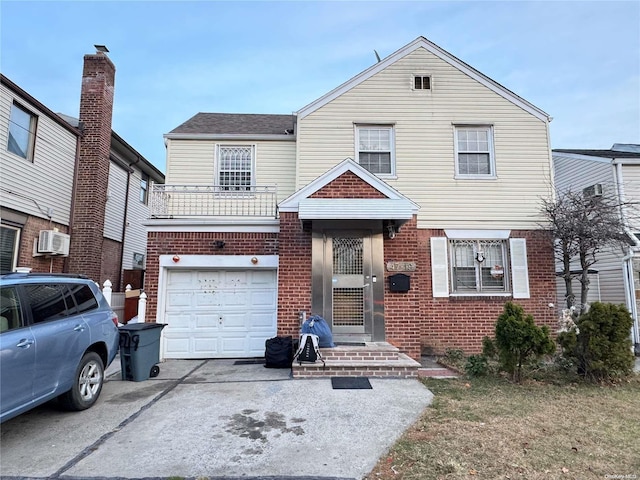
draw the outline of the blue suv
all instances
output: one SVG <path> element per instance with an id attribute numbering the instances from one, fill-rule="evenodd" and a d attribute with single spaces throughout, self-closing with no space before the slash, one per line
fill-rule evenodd
<path id="1" fill-rule="evenodd" d="M 104 371 L 117 354 L 119 342 L 118 319 L 95 283 L 85 277 L 76 275 L 11 273 L 0 276 L 0 423 L 5 421 L 52 399 L 57 398 L 62 406 L 70 410 L 83 410 L 92 406 L 98 399 L 104 382 Z"/>

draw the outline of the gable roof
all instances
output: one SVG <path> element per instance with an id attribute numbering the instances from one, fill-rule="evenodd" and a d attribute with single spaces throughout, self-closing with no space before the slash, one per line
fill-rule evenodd
<path id="1" fill-rule="evenodd" d="M 545 112 L 493 80 L 428 40 L 421 36 L 412 42 L 393 53 L 318 99 L 307 105 L 297 112 L 298 117 L 302 119 L 341 95 L 345 93 L 384 69 L 418 49 L 423 48 L 442 60 L 451 65 L 496 93 L 543 121 L 550 122 L 552 118 Z"/>
<path id="2" fill-rule="evenodd" d="M 365 169 L 349 157 L 338 164 L 281 202 L 278 206 L 279 212 L 298 212 L 300 219 L 376 219 L 393 220 L 398 227 L 410 219 L 416 214 L 420 207 L 376 176 Z M 318 191 L 346 172 L 351 172 L 372 187 L 383 194 L 387 198 L 373 199 L 351 198 L 308 198 L 314 193 Z"/>
<path id="3" fill-rule="evenodd" d="M 292 137 L 295 132 L 296 116 L 292 114 L 287 115 L 275 114 L 241 114 L 219 113 L 206 113 L 200 112 L 164 136 L 168 138 L 184 138 L 189 135 L 227 136 L 231 135 L 238 136 L 244 135 L 251 136 L 285 136 Z"/>

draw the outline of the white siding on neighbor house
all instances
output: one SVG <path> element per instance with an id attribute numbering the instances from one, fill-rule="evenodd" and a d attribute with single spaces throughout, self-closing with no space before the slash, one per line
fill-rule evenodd
<path id="1" fill-rule="evenodd" d="M 599 286 L 599 293 L 600 301 L 608 303 L 625 304 L 624 278 L 622 264 L 622 255 L 619 250 L 607 249 L 598 255 L 598 261 L 589 268 L 598 272 L 597 279 Z M 557 285 L 558 289 L 558 301 L 562 302 L 566 293 L 563 279 L 558 279 Z M 573 283 L 577 303 L 580 303 L 580 282 L 576 279 Z M 590 285 L 590 290 L 588 296 L 590 301 L 594 301 L 594 296 L 597 296 L 596 289 L 596 285 Z M 579 263 L 576 261 L 571 264 L 572 271 L 580 271 Z M 556 272 L 561 271 L 561 266 L 556 263 Z M 596 281 L 596 276 L 591 274 L 590 279 Z"/>
<path id="2" fill-rule="evenodd" d="M 598 183 L 603 185 L 605 192 L 616 193 L 615 179 L 613 173 L 613 168 L 610 163 L 597 160 L 589 160 L 583 157 L 578 158 L 562 155 L 562 153 L 554 153 L 553 156 L 556 189 L 560 192 L 570 190 L 577 193 L 588 187 Z"/>
<path id="3" fill-rule="evenodd" d="M 108 183 L 108 196 L 105 208 L 105 214 L 104 237 L 118 242 L 122 241 L 126 210 L 125 200 L 128 180 L 128 173 L 116 163 L 112 161 L 110 165 Z"/>
<path id="4" fill-rule="evenodd" d="M 130 175 L 130 184 L 128 201 L 127 224 L 125 234 L 125 239 L 123 249 L 123 262 L 122 269 L 128 270 L 133 268 L 133 253 L 140 253 L 146 256 L 147 238 L 146 228 L 144 224 L 150 215 L 149 206 L 140 201 L 140 184 L 142 177 L 141 172 L 137 169 Z"/>
<path id="5" fill-rule="evenodd" d="M 624 200 L 627 204 L 625 213 L 630 224 L 635 232 L 640 231 L 640 164 L 624 164 L 622 167 L 622 184 L 624 191 Z"/>
<path id="6" fill-rule="evenodd" d="M 215 157 L 216 145 L 256 145 L 255 174 L 255 185 L 262 186 L 278 186 L 278 201 L 282 200 L 294 192 L 295 182 L 295 141 L 251 141 L 241 140 L 235 141 L 197 140 L 167 139 L 167 163 L 166 184 L 183 185 L 215 185 L 219 183 L 216 177 L 216 161 Z"/>
<path id="7" fill-rule="evenodd" d="M 547 124 L 427 51 L 421 47 L 300 120 L 298 126 L 298 187 L 303 186 L 347 157 L 355 158 L 354 124 L 393 124 L 395 128 L 396 179 L 384 180 L 422 207 L 418 215 L 418 226 L 428 228 L 467 228 L 471 227 L 528 229 L 537 228 L 540 221 L 540 197 L 548 197 L 552 192 L 551 165 Z M 455 124 L 485 124 L 493 126 L 496 170 L 497 178 L 484 180 L 455 179 L 454 128 Z M 432 91 L 413 91 L 411 85 L 413 74 L 429 74 L 432 79 Z"/>
<path id="8" fill-rule="evenodd" d="M 47 218 L 47 209 L 53 209 L 53 222 L 69 225 L 75 162 L 77 137 L 48 116 L 23 99 L 15 96 L 11 91 L 1 84 L 0 91 L 0 182 L 2 188 L 2 206 L 42 218 Z M 37 124 L 33 163 L 7 151 L 8 132 L 11 109 L 14 99 L 20 104 L 38 117 Z"/>

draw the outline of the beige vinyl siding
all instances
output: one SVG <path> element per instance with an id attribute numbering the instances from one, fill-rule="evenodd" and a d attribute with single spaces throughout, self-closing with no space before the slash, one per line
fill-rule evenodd
<path id="1" fill-rule="evenodd" d="M 168 154 L 166 184 L 207 185 L 217 184 L 215 157 L 216 145 L 256 145 L 255 174 L 255 186 L 277 186 L 278 192 L 278 202 L 294 193 L 295 181 L 295 141 L 251 141 L 241 140 L 235 141 L 195 140 L 184 140 L 168 139 Z"/>
<path id="2" fill-rule="evenodd" d="M 395 126 L 396 178 L 384 180 L 422 207 L 418 215 L 418 227 L 433 228 L 467 228 L 475 226 L 487 228 L 536 228 L 540 219 L 540 197 L 551 194 L 551 163 L 548 145 L 547 124 L 423 49 L 418 49 L 302 119 L 298 126 L 298 187 L 304 185 L 347 157 L 355 158 L 354 123 L 391 124 Z M 491 180 L 455 180 L 454 124 L 493 124 L 497 179 Z M 432 75 L 432 91 L 415 91 L 410 88 L 414 73 Z"/>
<path id="3" fill-rule="evenodd" d="M 640 164 L 626 164 L 622 166 L 622 183 L 624 190 L 624 201 L 629 205 L 625 207 L 625 213 L 628 220 L 635 232 L 640 231 Z"/>
<path id="4" fill-rule="evenodd" d="M 615 194 L 616 188 L 612 165 L 608 162 L 571 157 L 556 153 L 553 157 L 555 177 L 555 186 L 559 192 L 570 190 L 574 192 L 580 192 L 585 188 L 598 183 L 603 185 L 603 188 L 611 194 Z"/>
<path id="5" fill-rule="evenodd" d="M 47 209 L 53 209 L 53 222 L 69 225 L 75 162 L 77 137 L 28 102 L 16 96 L 2 84 L 0 88 L 0 183 L 3 206 L 38 217 L 47 218 Z M 37 125 L 33 163 L 7 151 L 9 121 L 11 109 L 14 99 L 24 107 L 37 116 Z"/>

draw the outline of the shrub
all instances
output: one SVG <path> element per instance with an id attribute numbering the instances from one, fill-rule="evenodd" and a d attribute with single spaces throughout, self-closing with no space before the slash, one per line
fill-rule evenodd
<path id="1" fill-rule="evenodd" d="M 579 317 L 575 324 L 577 328 L 558 334 L 558 341 L 565 357 L 576 365 L 578 374 L 591 381 L 611 380 L 628 375 L 633 371 L 634 359 L 631 347 L 630 331 L 633 321 L 631 315 L 625 306 L 606 303 L 594 302 L 586 313 Z"/>
<path id="2" fill-rule="evenodd" d="M 501 367 L 510 374 L 513 381 L 520 382 L 522 375 L 522 366 L 532 359 L 536 359 L 555 350 L 555 345 L 549 334 L 548 326 L 539 327 L 535 325 L 533 317 L 529 314 L 526 315 L 522 307 L 511 302 L 507 302 L 504 307 L 504 311 L 498 318 L 495 328 L 495 347 L 497 351 Z"/>
<path id="3" fill-rule="evenodd" d="M 465 373 L 470 376 L 475 377 L 480 376 L 484 376 L 488 373 L 489 369 L 487 358 L 483 355 L 472 355 L 467 358 L 465 366 Z"/>

